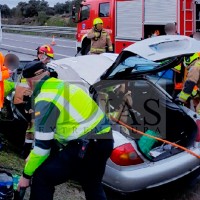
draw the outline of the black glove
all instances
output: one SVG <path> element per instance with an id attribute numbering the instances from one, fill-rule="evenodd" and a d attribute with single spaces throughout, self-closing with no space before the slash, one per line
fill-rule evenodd
<path id="1" fill-rule="evenodd" d="M 180 105 L 190 108 L 190 102 L 191 98 L 188 98 L 187 101 L 185 101 L 181 100 L 178 96 L 174 101 L 177 105 Z"/>
<path id="2" fill-rule="evenodd" d="M 181 101 L 179 98 L 180 97 L 176 97 L 174 100 L 174 102 L 178 105 L 183 105 L 184 106 L 186 102 Z"/>

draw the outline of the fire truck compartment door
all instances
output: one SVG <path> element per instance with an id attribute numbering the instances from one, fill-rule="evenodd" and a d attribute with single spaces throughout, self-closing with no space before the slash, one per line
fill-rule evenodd
<path id="1" fill-rule="evenodd" d="M 142 28 L 143 24 L 142 11 L 142 0 L 136 0 L 132 1 L 128 0 L 130 1 L 116 1 L 116 34 L 115 38 L 118 39 L 124 39 L 141 40 L 142 36 Z"/>
<path id="2" fill-rule="evenodd" d="M 165 1 L 157 0 L 145 0 L 145 3 L 144 24 L 150 24 L 157 25 L 155 24 L 164 25 L 167 23 L 173 23 L 177 21 L 177 1 L 175 0 L 169 0 Z"/>

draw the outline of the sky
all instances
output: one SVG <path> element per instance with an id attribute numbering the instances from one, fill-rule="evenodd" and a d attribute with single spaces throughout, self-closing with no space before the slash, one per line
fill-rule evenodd
<path id="1" fill-rule="evenodd" d="M 0 0 L 0 4 L 4 4 L 8 5 L 9 9 L 10 8 L 16 7 L 19 2 L 27 2 L 30 0 L 5 0 L 7 1 Z M 59 2 L 60 3 L 64 3 L 67 1 L 65 0 L 46 0 L 49 4 L 50 6 L 54 6 L 55 4 Z"/>

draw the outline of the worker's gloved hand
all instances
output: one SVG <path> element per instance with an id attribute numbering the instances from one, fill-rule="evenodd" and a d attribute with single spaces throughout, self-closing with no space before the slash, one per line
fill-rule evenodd
<path id="1" fill-rule="evenodd" d="M 174 102 L 178 105 L 186 105 L 186 102 L 178 97 L 177 96 L 174 100 Z"/>
<path id="2" fill-rule="evenodd" d="M 181 105 L 189 108 L 190 106 L 190 102 L 191 98 L 189 98 L 186 100 L 184 100 L 179 97 L 177 97 L 174 101 L 177 105 Z"/>

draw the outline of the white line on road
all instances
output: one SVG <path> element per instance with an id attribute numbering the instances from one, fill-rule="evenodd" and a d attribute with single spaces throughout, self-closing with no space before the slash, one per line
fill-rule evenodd
<path id="1" fill-rule="evenodd" d="M 0 45 L 2 46 L 14 48 L 25 50 L 31 51 L 35 52 L 35 50 L 21 47 L 14 46 L 2 44 Z M 64 57 L 71 57 L 71 56 L 60 54 L 55 53 L 55 55 L 58 55 Z"/>
<path id="2" fill-rule="evenodd" d="M 52 38 L 48 37 L 36 36 L 23 35 L 19 34 L 21 35 L 18 34 L 20 36 L 22 36 L 28 38 L 38 38 L 39 37 L 39 38 L 48 40 Z M 69 42 L 76 43 L 76 40 L 68 39 L 60 39 L 56 37 L 55 38 L 56 40 L 64 42 L 63 41 L 67 42 L 65 41 Z M 3 37 L 4 39 L 4 34 L 7 35 L 11 34 L 9 35 L 15 35 L 17 34 L 8 33 L 3 33 Z"/>
<path id="3" fill-rule="evenodd" d="M 3 37 L 3 40 L 8 40 L 12 41 L 21 42 L 23 41 L 24 42 L 35 44 L 35 42 L 28 41 L 20 40 L 12 39 Z M 61 47 L 68 48 L 76 49 L 76 47 L 66 46 L 56 44 L 57 47 Z"/>

